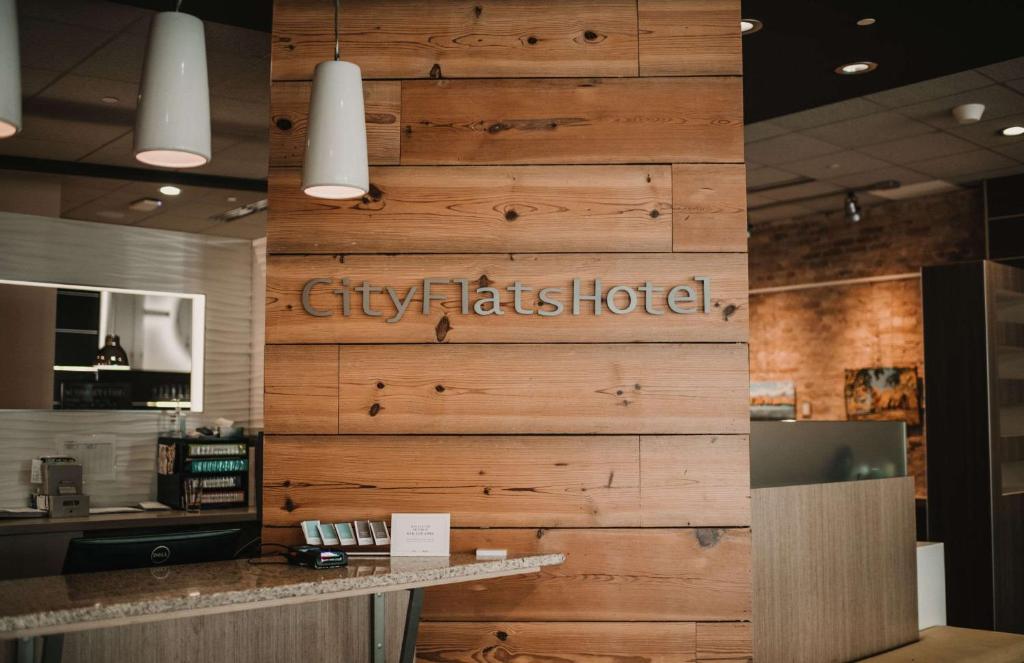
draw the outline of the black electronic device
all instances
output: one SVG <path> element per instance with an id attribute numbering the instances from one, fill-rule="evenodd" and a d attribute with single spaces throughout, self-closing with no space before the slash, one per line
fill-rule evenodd
<path id="1" fill-rule="evenodd" d="M 226 560 L 233 559 L 239 547 L 240 528 L 176 532 L 147 535 L 112 537 L 78 538 L 70 540 L 64 564 L 63 573 L 77 573 Z"/>
<path id="2" fill-rule="evenodd" d="M 348 562 L 348 555 L 342 551 L 324 549 L 317 546 L 299 545 L 290 548 L 287 557 L 289 564 L 317 569 L 337 568 L 347 566 Z"/>

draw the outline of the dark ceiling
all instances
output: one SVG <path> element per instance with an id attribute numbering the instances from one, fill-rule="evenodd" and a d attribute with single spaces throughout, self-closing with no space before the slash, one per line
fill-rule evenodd
<path id="1" fill-rule="evenodd" d="M 1024 55 L 1024 0 L 854 0 L 742 0 L 743 15 L 763 21 L 764 29 L 743 38 L 744 63 L 745 121 L 750 123 L 982 66 Z M 183 0 L 181 8 L 205 20 L 270 32 L 272 19 L 272 0 Z M 865 75 L 841 76 L 834 73 L 836 66 L 858 60 L 879 62 L 878 70 Z M 172 10 L 175 0 L 116 0 L 121 3 L 158 11 Z M 872 17 L 878 21 L 870 27 L 856 26 L 857 19 Z"/>
<path id="2" fill-rule="evenodd" d="M 742 0 L 743 16 L 763 21 L 763 30 L 743 37 L 745 117 L 747 124 L 1009 59 L 1024 55 L 1024 3 L 1019 0 L 930 0 L 864 0 L 845 2 L 825 0 Z M 879 63 L 878 69 L 868 74 L 840 76 L 833 72 L 838 65 L 865 59 Z M 856 21 L 869 16 L 878 21 L 869 27 L 857 27 Z"/>

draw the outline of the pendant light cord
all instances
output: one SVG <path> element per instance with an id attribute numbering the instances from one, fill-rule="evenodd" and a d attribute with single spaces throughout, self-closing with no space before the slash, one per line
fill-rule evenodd
<path id="1" fill-rule="evenodd" d="M 175 12 L 180 12 L 180 7 L 182 3 L 182 0 L 177 0 L 175 8 Z"/>
<path id="2" fill-rule="evenodd" d="M 334 60 L 338 61 L 340 57 L 339 17 L 339 10 L 340 0 L 335 0 L 334 5 L 334 33 L 335 39 Z"/>

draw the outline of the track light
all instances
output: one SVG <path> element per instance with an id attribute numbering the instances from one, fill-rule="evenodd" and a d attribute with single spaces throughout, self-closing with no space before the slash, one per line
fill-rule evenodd
<path id="1" fill-rule="evenodd" d="M 851 190 L 846 197 L 844 207 L 846 218 L 852 223 L 858 223 L 862 218 L 862 209 L 858 203 L 856 195 Z"/>
<path id="2" fill-rule="evenodd" d="M 335 34 L 334 60 L 321 62 L 315 68 L 310 104 L 306 147 L 301 188 L 308 196 L 330 199 L 348 199 L 363 196 L 369 189 L 368 159 L 361 71 L 357 65 L 339 60 L 340 42 L 338 23 L 339 0 L 335 0 L 334 28 Z"/>
<path id="3" fill-rule="evenodd" d="M 211 144 L 209 93 L 204 27 L 200 19 L 177 10 L 182 3 L 178 0 L 175 11 L 155 14 L 151 25 L 139 95 L 133 150 L 136 159 L 144 164 L 170 168 L 188 168 L 201 166 L 210 161 L 212 155 Z"/>
<path id="4" fill-rule="evenodd" d="M 22 124 L 20 65 L 17 13 L 14 0 L 0 0 L 0 138 L 12 137 L 21 130 Z"/>

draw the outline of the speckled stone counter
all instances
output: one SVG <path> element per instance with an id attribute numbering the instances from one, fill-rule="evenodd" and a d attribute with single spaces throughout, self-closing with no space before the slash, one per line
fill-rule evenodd
<path id="1" fill-rule="evenodd" d="M 288 565 L 278 558 L 243 560 L 0 581 L 0 639 L 60 633 L 157 620 L 250 609 L 447 584 L 535 572 L 544 566 L 562 564 L 565 555 L 552 554 L 479 561 L 472 556 L 353 559 L 347 567 L 327 570 L 314 570 Z"/>

